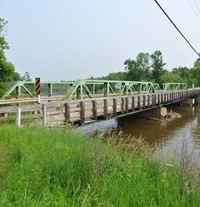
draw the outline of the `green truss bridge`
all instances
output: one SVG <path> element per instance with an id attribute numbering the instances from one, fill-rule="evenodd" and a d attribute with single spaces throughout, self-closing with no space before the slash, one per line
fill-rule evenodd
<path id="1" fill-rule="evenodd" d="M 91 98 L 116 96 L 125 95 L 139 94 L 152 93 L 172 91 L 176 91 L 180 90 L 187 89 L 187 83 L 167 83 L 163 84 L 161 88 L 160 88 L 159 84 L 150 82 L 134 81 L 121 81 L 99 80 L 79 80 L 75 81 L 50 82 L 41 82 L 41 97 L 55 97 L 59 96 L 66 100 Z M 15 98 L 19 99 L 20 98 L 32 98 L 36 97 L 35 90 L 35 82 L 31 81 L 19 81 L 10 84 L 10 88 L 0 98 L 0 100 L 11 99 Z"/>
<path id="2" fill-rule="evenodd" d="M 35 91 L 35 82 L 29 81 L 25 82 L 21 81 L 10 84 L 10 88 L 6 91 L 4 95 L 0 97 L 0 115 L 4 115 L 10 113 L 16 113 L 18 107 L 23 114 L 29 112 L 34 113 L 33 120 L 37 114 L 37 120 L 41 121 L 41 123 L 51 125 L 58 123 L 64 124 L 77 122 L 84 123 L 88 120 L 94 120 L 118 116 L 124 116 L 128 114 L 138 113 L 144 111 L 149 110 L 174 103 L 184 101 L 196 97 L 200 94 L 200 88 L 198 87 L 188 88 L 186 83 L 166 83 L 161 86 L 155 83 L 139 81 L 121 81 L 99 80 L 90 79 L 88 80 L 66 81 L 58 82 L 41 82 L 40 90 L 41 92 L 41 102 L 37 103 L 38 100 Z"/>

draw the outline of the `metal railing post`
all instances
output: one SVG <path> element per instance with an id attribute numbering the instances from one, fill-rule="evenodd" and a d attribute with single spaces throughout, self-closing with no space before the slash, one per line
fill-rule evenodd
<path id="1" fill-rule="evenodd" d="M 19 129 L 21 126 L 21 107 L 19 106 L 17 107 L 16 120 L 16 124 L 18 127 Z"/>

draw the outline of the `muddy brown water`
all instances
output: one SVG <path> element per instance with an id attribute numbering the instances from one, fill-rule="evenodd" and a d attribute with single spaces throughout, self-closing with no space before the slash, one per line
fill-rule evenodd
<path id="1" fill-rule="evenodd" d="M 183 116 L 180 118 L 176 118 L 170 121 L 164 120 L 152 120 L 145 117 L 141 114 L 136 115 L 132 115 L 119 118 L 98 122 L 81 127 L 77 130 L 87 134 L 99 133 L 109 131 L 120 131 L 125 134 L 129 134 L 137 138 L 141 137 L 148 143 L 156 147 L 156 154 L 163 157 L 167 156 L 167 157 L 176 155 L 177 154 L 183 153 L 183 148 L 187 148 L 187 152 L 193 155 L 198 159 L 200 155 L 200 107 L 190 107 L 172 106 L 167 109 L 171 109 L 176 112 L 181 114 Z"/>

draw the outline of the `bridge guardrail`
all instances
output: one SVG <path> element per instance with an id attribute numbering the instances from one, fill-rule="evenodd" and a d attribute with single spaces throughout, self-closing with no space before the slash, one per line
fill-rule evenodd
<path id="1" fill-rule="evenodd" d="M 98 96 L 107 97 L 114 96 L 115 94 L 120 95 L 125 95 L 145 93 L 151 93 L 172 91 L 176 91 L 180 90 L 187 89 L 187 83 L 164 83 L 162 89 L 158 83 L 147 82 L 141 81 L 136 81 L 104 80 L 84 79 L 82 80 L 72 81 L 50 82 L 41 82 L 41 96 L 46 96 L 50 97 L 56 95 L 64 95 L 66 100 L 76 99 L 91 98 L 100 97 Z M 13 83 L 10 88 L 6 91 L 4 95 L 0 97 L 0 100 L 9 99 L 10 97 L 14 97 L 18 98 L 23 97 L 35 98 L 35 81 L 19 81 Z"/>

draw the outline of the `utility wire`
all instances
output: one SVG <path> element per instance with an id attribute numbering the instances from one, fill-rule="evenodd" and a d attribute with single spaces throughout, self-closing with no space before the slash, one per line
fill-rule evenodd
<path id="1" fill-rule="evenodd" d="M 197 51 L 187 39 L 184 35 L 179 29 L 176 25 L 168 15 L 162 7 L 158 2 L 157 0 L 154 0 L 155 2 L 165 15 L 172 24 L 176 29 L 179 33 L 189 45 L 192 49 L 198 56 L 200 59 L 200 55 Z"/>
<path id="2" fill-rule="evenodd" d="M 193 11 L 196 17 L 198 17 L 197 13 L 189 0 L 187 0 L 187 1 L 189 5 Z"/>
<path id="3" fill-rule="evenodd" d="M 197 0 L 194 0 L 194 2 L 199 14 L 200 14 L 200 9 L 196 1 Z"/>
<path id="4" fill-rule="evenodd" d="M 194 17 L 195 15 L 199 22 L 200 18 L 200 14 L 199 16 L 193 5 L 191 1 L 190 0 L 186 0 L 188 4 L 192 10 L 194 14 Z M 199 1 L 200 1 L 200 0 L 197 0 Z"/>

